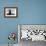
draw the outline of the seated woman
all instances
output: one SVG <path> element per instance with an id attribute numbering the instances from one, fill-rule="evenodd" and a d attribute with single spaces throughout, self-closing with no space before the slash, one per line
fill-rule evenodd
<path id="1" fill-rule="evenodd" d="M 7 12 L 7 15 L 14 15 L 11 11 L 10 9 L 8 14 Z"/>

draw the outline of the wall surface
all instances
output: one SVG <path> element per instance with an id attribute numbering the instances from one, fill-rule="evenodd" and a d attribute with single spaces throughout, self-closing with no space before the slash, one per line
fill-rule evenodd
<path id="1" fill-rule="evenodd" d="M 7 38 L 9 33 L 12 32 L 16 32 L 17 33 L 18 32 L 17 28 L 17 24 L 46 24 L 46 0 L 0 0 L 0 44 L 7 44 L 8 43 L 8 39 Z M 4 7 L 18 7 L 18 17 L 16 18 L 4 18 Z M 17 40 L 16 38 L 16 42 L 17 44 Z"/>

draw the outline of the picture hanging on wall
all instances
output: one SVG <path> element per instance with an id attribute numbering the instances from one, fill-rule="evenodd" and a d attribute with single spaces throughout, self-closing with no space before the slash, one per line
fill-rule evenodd
<path id="1" fill-rule="evenodd" d="M 18 8 L 16 7 L 5 7 L 4 10 L 4 17 L 13 18 L 19 17 L 18 16 Z"/>

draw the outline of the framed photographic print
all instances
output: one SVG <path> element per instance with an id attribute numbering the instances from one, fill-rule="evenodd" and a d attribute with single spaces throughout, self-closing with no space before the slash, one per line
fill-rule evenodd
<path id="1" fill-rule="evenodd" d="M 4 17 L 12 18 L 16 18 L 18 15 L 18 8 L 16 7 L 5 7 L 4 10 Z"/>

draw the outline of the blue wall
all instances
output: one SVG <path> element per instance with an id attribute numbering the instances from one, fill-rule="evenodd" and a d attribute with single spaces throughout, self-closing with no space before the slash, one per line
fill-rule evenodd
<path id="1" fill-rule="evenodd" d="M 8 39 L 7 38 L 9 33 L 12 32 L 16 32 L 16 34 L 18 30 L 17 29 L 17 24 L 46 24 L 46 0 L 0 0 L 0 45 L 1 43 L 5 44 L 3 43 L 8 43 Z M 14 7 L 18 7 L 18 18 L 4 18 L 4 7 L 10 7 L 8 6 Z M 17 43 L 17 38 L 16 41 Z"/>

